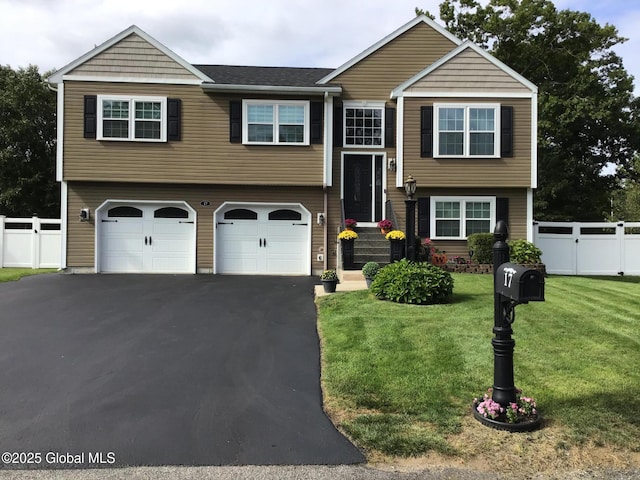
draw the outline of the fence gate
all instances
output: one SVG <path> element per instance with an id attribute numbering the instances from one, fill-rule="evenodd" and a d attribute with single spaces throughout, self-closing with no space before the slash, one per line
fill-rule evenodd
<path id="1" fill-rule="evenodd" d="M 543 251 L 542 258 L 548 273 L 568 275 L 640 275 L 640 222 L 632 223 L 621 222 L 617 223 L 541 222 L 534 222 L 534 244 Z"/>

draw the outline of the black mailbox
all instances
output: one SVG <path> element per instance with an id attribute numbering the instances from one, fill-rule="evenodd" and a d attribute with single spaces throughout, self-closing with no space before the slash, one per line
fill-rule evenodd
<path id="1" fill-rule="evenodd" d="M 504 263 L 498 267 L 497 274 L 495 278 L 495 291 L 500 294 L 518 303 L 525 303 L 531 301 L 544 301 L 544 277 L 542 273 L 534 269 L 530 269 L 517 264 L 509 263 Z"/>

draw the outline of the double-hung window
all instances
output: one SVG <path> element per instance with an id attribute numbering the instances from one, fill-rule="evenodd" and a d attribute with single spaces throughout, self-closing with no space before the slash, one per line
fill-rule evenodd
<path id="1" fill-rule="evenodd" d="M 468 105 L 458 104 L 435 104 L 436 118 L 435 157 L 499 157 L 500 153 L 499 133 L 500 129 L 500 106 L 496 104 L 473 104 Z"/>
<path id="2" fill-rule="evenodd" d="M 496 197 L 431 197 L 431 232 L 435 232 L 433 238 L 442 239 L 466 239 L 470 234 L 478 233 L 491 232 L 495 224 Z"/>
<path id="3" fill-rule="evenodd" d="M 309 101 L 280 101 L 276 102 L 263 100 L 243 100 L 243 144 L 273 144 L 296 145 L 309 145 Z"/>
<path id="4" fill-rule="evenodd" d="M 98 104 L 97 139 L 102 140 L 161 142 L 166 142 L 167 102 L 166 97 L 156 97 L 138 96 L 134 97 L 116 96 L 98 96 Z"/>
<path id="5" fill-rule="evenodd" d="M 369 147 L 384 147 L 384 116 L 385 112 L 384 103 L 353 103 L 345 102 L 344 107 L 344 133 L 343 146 Z"/>

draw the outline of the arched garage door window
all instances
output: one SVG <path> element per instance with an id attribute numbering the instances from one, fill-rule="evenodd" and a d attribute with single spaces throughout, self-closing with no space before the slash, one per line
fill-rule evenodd
<path id="1" fill-rule="evenodd" d="M 279 210 L 271 211 L 268 215 L 269 220 L 280 220 L 297 221 L 301 221 L 302 216 L 300 212 L 295 211 L 287 209 L 281 209 Z"/>

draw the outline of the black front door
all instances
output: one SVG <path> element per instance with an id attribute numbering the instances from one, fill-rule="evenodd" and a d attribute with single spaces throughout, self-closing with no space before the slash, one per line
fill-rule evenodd
<path id="1" fill-rule="evenodd" d="M 372 155 L 359 155 L 355 154 L 353 155 L 345 155 L 344 160 L 344 195 L 345 217 L 354 219 L 361 222 L 372 222 Z"/>

